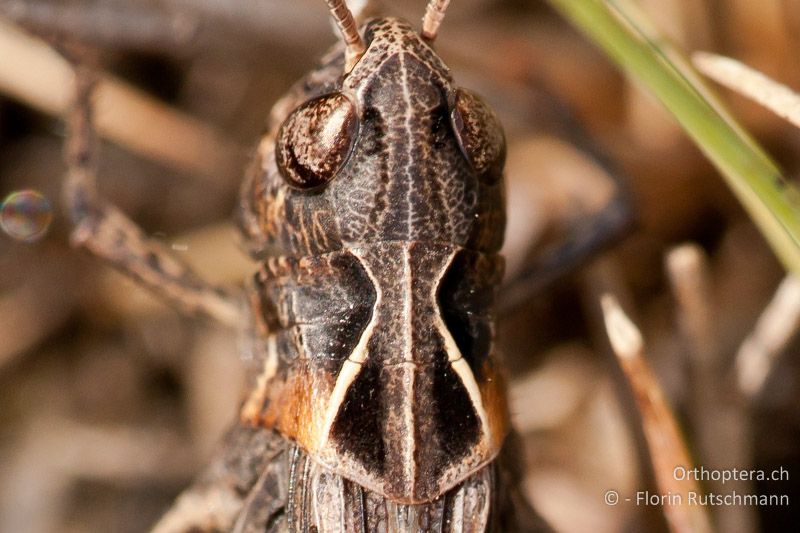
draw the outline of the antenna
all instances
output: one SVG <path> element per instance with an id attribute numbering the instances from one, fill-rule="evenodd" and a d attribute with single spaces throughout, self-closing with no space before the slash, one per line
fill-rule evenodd
<path id="1" fill-rule="evenodd" d="M 326 0 L 326 2 L 347 46 L 345 58 L 345 71 L 349 72 L 366 50 L 364 42 L 360 35 L 353 15 L 344 0 Z"/>
<path id="2" fill-rule="evenodd" d="M 440 26 L 444 18 L 450 0 L 430 0 L 427 6 L 425 14 L 423 18 L 423 24 L 422 37 L 432 43 L 436 38 Z"/>

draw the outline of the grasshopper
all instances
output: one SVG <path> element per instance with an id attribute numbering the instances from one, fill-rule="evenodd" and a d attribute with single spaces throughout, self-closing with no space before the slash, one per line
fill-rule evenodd
<path id="1" fill-rule="evenodd" d="M 355 531 L 524 531 L 543 528 L 519 496 L 501 462 L 509 433 L 508 408 L 494 341 L 494 298 L 503 274 L 502 244 L 505 221 L 503 170 L 506 143 L 500 122 L 478 95 L 457 85 L 433 47 L 448 1 L 429 1 L 420 32 L 405 20 L 374 18 L 359 26 L 343 1 L 327 1 L 344 39 L 272 109 L 269 131 L 261 140 L 243 182 L 237 216 L 247 249 L 261 265 L 241 297 L 201 279 L 94 191 L 96 149 L 90 102 L 94 82 L 91 70 L 77 62 L 76 105 L 71 115 L 64 197 L 75 227 L 73 240 L 185 310 L 204 313 L 228 324 L 250 323 L 258 339 L 248 394 L 218 458 L 155 527 L 155 531 Z"/>

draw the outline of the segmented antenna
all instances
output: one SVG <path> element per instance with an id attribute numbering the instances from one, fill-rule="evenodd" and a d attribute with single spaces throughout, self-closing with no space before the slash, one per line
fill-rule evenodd
<path id="1" fill-rule="evenodd" d="M 422 37 L 431 42 L 435 40 L 440 26 L 444 18 L 450 0 L 430 0 L 427 6 L 425 14 L 423 18 L 423 24 Z"/>
<path id="2" fill-rule="evenodd" d="M 346 53 L 346 61 L 345 70 L 349 72 L 358 60 L 364 54 L 366 48 L 364 42 L 359 33 L 354 17 L 352 13 L 346 4 L 345 0 L 326 0 L 332 15 L 341 32 L 347 46 Z"/>

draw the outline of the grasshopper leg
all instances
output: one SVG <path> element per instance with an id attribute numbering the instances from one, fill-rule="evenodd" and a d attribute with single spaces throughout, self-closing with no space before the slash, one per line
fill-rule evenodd
<path id="1" fill-rule="evenodd" d="M 551 125 L 547 128 L 554 131 L 557 138 L 562 139 L 589 159 L 593 165 L 607 177 L 612 188 L 612 194 L 602 207 L 574 218 L 561 232 L 563 236 L 556 242 L 538 252 L 535 258 L 501 287 L 498 302 L 501 314 L 507 314 L 536 295 L 544 288 L 591 259 L 600 252 L 616 243 L 635 227 L 637 216 L 628 182 L 619 168 L 608 159 L 603 150 L 586 131 L 568 104 L 557 94 L 541 83 L 533 81 L 530 88 L 542 102 L 542 108 L 548 111 L 547 117 L 536 117 Z M 574 192 L 588 200 L 594 189 L 588 186 Z"/>
<path id="2" fill-rule="evenodd" d="M 499 298 L 500 311 L 506 313 L 528 300 L 549 284 L 572 270 L 615 242 L 631 225 L 632 215 L 629 200 L 624 192 L 619 192 L 602 210 L 576 222 L 562 241 L 549 247 L 534 260 L 527 264 L 525 268 L 501 287 Z"/>
<path id="3" fill-rule="evenodd" d="M 288 444 L 281 436 L 272 430 L 235 425 L 229 432 L 216 456 L 191 487 L 187 488 L 178 498 L 174 504 L 152 529 L 152 533 L 207 533 L 233 530 L 236 522 L 241 520 L 240 515 L 252 498 L 254 492 L 261 496 L 272 494 L 273 498 L 263 501 L 263 508 L 258 511 L 267 515 L 285 505 L 284 482 L 284 461 L 280 461 L 280 455 L 285 452 Z"/>

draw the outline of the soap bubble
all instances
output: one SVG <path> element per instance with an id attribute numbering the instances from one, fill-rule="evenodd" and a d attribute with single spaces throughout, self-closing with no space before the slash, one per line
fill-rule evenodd
<path id="1" fill-rule="evenodd" d="M 51 204 L 48 199 L 39 192 L 34 190 L 23 190 L 11 193 L 4 199 L 0 208 L 0 227 L 12 238 L 26 242 L 34 242 L 42 238 L 48 230 L 53 218 L 53 212 Z"/>

